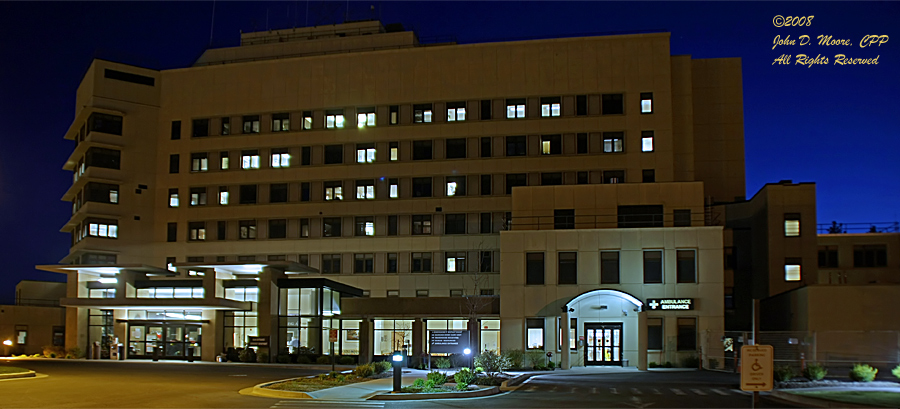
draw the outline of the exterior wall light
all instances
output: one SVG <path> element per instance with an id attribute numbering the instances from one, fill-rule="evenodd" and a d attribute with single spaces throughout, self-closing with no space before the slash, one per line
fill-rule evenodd
<path id="1" fill-rule="evenodd" d="M 3 345 L 7 346 L 11 346 L 12 345 L 12 341 L 10 340 L 5 340 L 4 342 L 3 340 Z"/>
<path id="2" fill-rule="evenodd" d="M 105 278 L 101 278 L 98 280 L 100 283 L 107 284 L 116 284 L 117 282 L 117 278 L 113 277 L 114 278 L 107 278 L 103 277 Z"/>

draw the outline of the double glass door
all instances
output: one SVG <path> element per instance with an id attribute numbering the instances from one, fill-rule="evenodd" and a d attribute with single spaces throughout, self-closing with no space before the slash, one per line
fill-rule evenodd
<path id="1" fill-rule="evenodd" d="M 193 356 L 199 359 L 201 355 L 201 326 L 197 324 L 167 323 L 131 323 L 129 327 L 129 343 L 128 354 L 129 358 L 153 358 L 154 348 L 159 348 L 159 359 L 186 359 L 190 352 L 188 348 L 193 347 Z"/>
<path id="2" fill-rule="evenodd" d="M 610 365 L 621 366 L 623 350 L 622 347 L 622 323 L 585 323 L 585 365 Z"/>

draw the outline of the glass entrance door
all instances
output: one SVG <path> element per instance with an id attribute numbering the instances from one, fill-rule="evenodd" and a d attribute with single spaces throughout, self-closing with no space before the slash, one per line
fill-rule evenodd
<path id="1" fill-rule="evenodd" d="M 128 354 L 129 358 L 152 358 L 154 347 L 159 348 L 159 359 L 187 359 L 190 347 L 194 347 L 193 356 L 199 359 L 201 343 L 201 325 L 195 324 L 167 323 L 163 324 L 153 323 L 131 323 L 129 327 L 129 343 Z"/>
<path id="2" fill-rule="evenodd" d="M 585 365 L 622 365 L 622 356 L 623 352 L 622 343 L 622 323 L 585 323 Z"/>

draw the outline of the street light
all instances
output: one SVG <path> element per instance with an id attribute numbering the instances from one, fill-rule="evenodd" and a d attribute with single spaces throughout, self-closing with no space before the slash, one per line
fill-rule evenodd
<path id="1" fill-rule="evenodd" d="M 393 376 L 393 393 L 399 393 L 401 390 L 401 384 L 402 364 L 404 356 L 402 355 L 401 351 L 395 351 L 392 356 Z"/>

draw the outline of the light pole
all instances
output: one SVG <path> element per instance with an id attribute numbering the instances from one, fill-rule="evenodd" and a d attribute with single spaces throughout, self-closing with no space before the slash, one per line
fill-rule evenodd
<path id="1" fill-rule="evenodd" d="M 470 348 L 465 348 L 463 351 L 463 352 L 466 357 L 467 366 L 468 366 L 471 368 L 472 365 L 470 360 L 471 350 Z"/>

